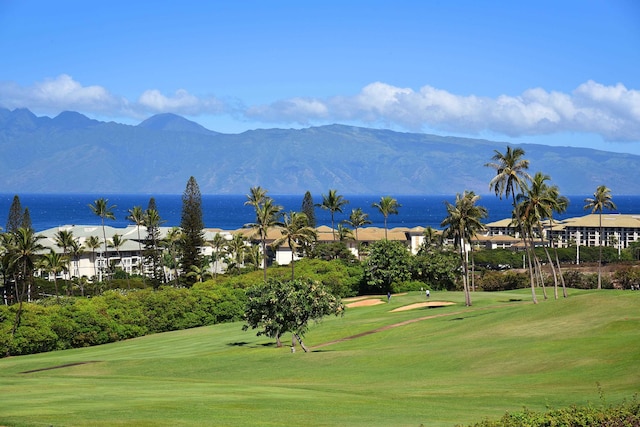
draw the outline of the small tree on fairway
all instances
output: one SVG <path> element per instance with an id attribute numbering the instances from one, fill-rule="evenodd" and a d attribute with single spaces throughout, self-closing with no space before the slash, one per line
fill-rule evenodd
<path id="1" fill-rule="evenodd" d="M 182 215 L 181 220 L 182 238 L 181 243 L 181 264 L 183 272 L 188 272 L 192 270 L 192 266 L 200 267 L 202 264 L 202 258 L 201 249 L 204 245 L 204 237 L 203 230 L 204 226 L 201 202 L 201 195 L 198 184 L 192 175 L 189 180 L 182 198 Z M 193 277 L 187 277 L 187 284 L 192 285 L 195 280 Z"/>
<path id="2" fill-rule="evenodd" d="M 262 329 L 256 334 L 275 338 L 278 348 L 282 346 L 280 338 L 286 332 L 292 332 L 292 348 L 297 340 L 306 353 L 307 349 L 301 339 L 308 330 L 310 320 L 318 322 L 326 315 L 338 315 L 344 313 L 344 306 L 339 297 L 333 296 L 322 283 L 309 280 L 302 280 L 282 281 L 271 279 L 260 285 L 255 286 L 247 290 L 247 306 L 245 314 L 246 325 L 242 329 Z"/>

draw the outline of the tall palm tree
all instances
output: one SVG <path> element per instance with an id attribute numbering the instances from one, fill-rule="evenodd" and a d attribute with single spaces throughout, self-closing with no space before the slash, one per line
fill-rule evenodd
<path id="1" fill-rule="evenodd" d="M 102 245 L 98 236 L 94 236 L 92 235 L 87 238 L 84 243 L 84 246 L 91 250 L 93 262 L 94 270 L 94 277 L 98 278 L 97 277 L 96 262 L 96 258 L 95 254 L 96 250 L 97 249 Z"/>
<path id="2" fill-rule="evenodd" d="M 599 251 L 598 274 L 598 289 L 602 289 L 601 280 L 602 252 L 603 241 L 602 237 L 603 233 L 602 220 L 602 213 L 603 209 L 612 210 L 618 209 L 612 199 L 611 190 L 604 185 L 599 185 L 594 193 L 593 198 L 584 199 L 586 204 L 584 207 L 585 210 L 591 209 L 591 213 L 599 212 Z"/>
<path id="3" fill-rule="evenodd" d="M 523 225 L 516 211 L 516 196 L 522 189 L 526 182 L 532 180 L 527 171 L 529 165 L 529 161 L 523 158 L 525 151 L 521 148 L 513 148 L 508 146 L 504 154 L 495 149 L 492 161 L 484 165 L 497 171 L 495 177 L 490 181 L 489 186 L 501 200 L 503 196 L 508 199 L 511 195 L 513 210 L 513 215 L 516 220 L 517 227 L 526 250 L 527 250 L 527 242 L 524 234 Z M 534 286 L 533 266 L 529 256 L 528 263 L 531 286 Z M 537 301 L 534 295 L 534 302 L 538 302 Z"/>
<path id="4" fill-rule="evenodd" d="M 53 274 L 54 279 L 54 283 L 56 295 L 56 299 L 59 299 L 59 293 L 57 279 L 57 274 L 67 270 L 67 261 L 64 255 L 61 255 L 52 250 L 48 254 L 44 254 L 41 263 L 42 268 L 47 272 Z"/>
<path id="5" fill-rule="evenodd" d="M 568 203 L 568 198 L 559 195 L 559 190 L 557 186 L 546 184 L 550 177 L 538 171 L 533 177 L 531 182 L 517 199 L 522 208 L 524 220 L 530 219 L 535 225 L 546 256 L 554 278 L 554 293 L 556 300 L 558 297 L 558 275 L 545 241 L 542 222 L 544 220 L 549 220 L 550 232 L 553 225 L 553 212 L 564 212 Z M 530 247 L 534 247 L 533 240 Z M 535 251 L 531 256 L 535 256 Z M 558 268 L 560 268 L 559 261 Z"/>
<path id="6" fill-rule="evenodd" d="M 387 239 L 387 219 L 390 214 L 398 214 L 398 210 L 401 206 L 396 199 L 389 196 L 383 196 L 378 203 L 373 203 L 372 206 L 378 209 L 380 213 L 382 213 L 384 217 L 385 239 Z"/>
<path id="7" fill-rule="evenodd" d="M 16 286 L 16 292 L 18 296 L 19 305 L 12 330 L 11 336 L 15 337 L 15 332 L 20 322 L 25 294 L 30 291 L 32 283 L 34 267 L 38 263 L 41 256 L 40 254 L 44 247 L 39 241 L 43 236 L 35 234 L 34 230 L 30 228 L 24 228 L 20 227 L 14 232 L 11 246 L 9 250 L 11 255 L 10 264 L 16 268 L 17 275 Z M 17 293 L 18 282 L 22 282 L 22 291 Z"/>
<path id="8" fill-rule="evenodd" d="M 308 225 L 308 217 L 303 212 L 291 212 L 287 215 L 285 212 L 283 223 L 281 230 L 281 236 L 272 243 L 273 247 L 277 247 L 286 242 L 289 246 L 291 250 L 291 263 L 292 275 L 291 279 L 294 280 L 295 276 L 294 271 L 294 264 L 296 249 L 306 244 L 309 244 L 318 239 L 316 230 Z"/>
<path id="9" fill-rule="evenodd" d="M 142 263 L 142 244 L 140 232 L 140 226 L 144 224 L 144 211 L 141 206 L 135 206 L 128 210 L 128 216 L 125 218 L 130 221 L 136 225 L 138 245 L 139 246 L 138 261 L 138 269 L 140 275 L 141 273 L 143 280 L 144 285 L 145 275 L 143 274 Z"/>
<path id="10" fill-rule="evenodd" d="M 337 194 L 337 190 L 333 189 L 330 189 L 327 195 L 322 194 L 323 202 L 319 205 L 322 209 L 329 210 L 331 214 L 331 218 L 333 238 L 334 242 L 336 240 L 335 225 L 334 217 L 336 212 L 343 213 L 342 208 L 350 202 L 341 195 Z"/>
<path id="11" fill-rule="evenodd" d="M 264 280 L 267 281 L 267 257 L 266 240 L 268 236 L 268 232 L 272 227 L 281 226 L 280 218 L 282 207 L 278 205 L 276 205 L 270 197 L 264 197 L 261 203 L 255 205 L 256 217 L 256 223 L 246 224 L 245 227 L 251 228 L 255 231 L 253 235 L 260 238 L 263 256 L 263 262 Z"/>
<path id="12" fill-rule="evenodd" d="M 556 264 L 558 271 L 559 278 L 562 285 L 563 293 L 563 297 L 566 298 L 568 297 L 564 278 L 558 254 L 557 247 L 554 240 L 552 239 L 553 223 L 554 225 L 553 214 L 555 212 L 561 214 L 565 212 L 569 204 L 569 200 L 566 196 L 560 195 L 559 191 L 556 186 L 556 192 L 551 193 L 551 197 L 556 198 L 553 202 L 552 216 L 549 219 L 550 228 L 549 233 L 550 239 L 550 243 L 553 248 Z"/>
<path id="13" fill-rule="evenodd" d="M 458 193 L 454 204 L 445 201 L 447 212 L 447 217 L 441 222 L 441 226 L 445 228 L 443 232 L 446 236 L 453 238 L 455 246 L 459 247 L 459 251 L 464 273 L 463 284 L 465 295 L 465 302 L 467 306 L 471 306 L 471 301 L 469 281 L 469 272 L 467 252 L 466 248 L 467 244 L 476 233 L 484 228 L 481 220 L 487 217 L 488 213 L 485 207 L 475 205 L 480 198 L 473 191 L 465 191 L 462 195 Z"/>
<path id="14" fill-rule="evenodd" d="M 368 214 L 363 212 L 361 208 L 356 209 L 352 209 L 349 219 L 343 221 L 354 229 L 355 235 L 356 245 L 358 248 L 358 259 L 360 259 L 360 251 L 358 233 L 358 229 L 364 226 L 373 222 L 368 218 Z"/>
<path id="15" fill-rule="evenodd" d="M 102 229 L 103 233 L 104 251 L 105 264 L 108 268 L 108 260 L 107 243 L 105 225 L 105 219 L 115 220 L 115 215 L 113 211 L 117 207 L 114 205 L 109 206 L 108 199 L 102 198 L 94 200 L 94 204 L 89 204 L 91 211 L 97 216 L 101 218 Z"/>

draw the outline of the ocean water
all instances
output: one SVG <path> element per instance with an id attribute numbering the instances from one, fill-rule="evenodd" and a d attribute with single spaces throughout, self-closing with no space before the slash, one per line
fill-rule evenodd
<path id="1" fill-rule="evenodd" d="M 107 199 L 110 206 L 115 205 L 115 220 L 106 220 L 106 224 L 115 227 L 125 227 L 131 223 L 125 219 L 129 209 L 139 205 L 145 210 L 151 197 L 155 198 L 157 207 L 165 226 L 180 226 L 182 204 L 181 195 L 144 195 L 122 194 L 101 195 L 93 194 L 18 194 L 23 208 L 29 208 L 34 230 L 39 231 L 64 225 L 100 225 L 101 219 L 94 215 L 89 207 L 97 199 L 103 197 Z M 388 228 L 422 226 L 440 229 L 440 223 L 447 216 L 444 201 L 454 202 L 456 195 L 446 196 L 397 196 L 393 195 L 401 205 L 398 215 L 390 215 L 388 219 Z M 205 227 L 234 230 L 256 220 L 253 207 L 244 205 L 246 195 L 202 195 L 203 216 Z M 384 218 L 371 204 L 380 201 L 380 195 L 343 195 L 350 203 L 343 208 L 343 213 L 336 213 L 335 217 L 336 223 L 348 218 L 351 209 L 360 208 L 368 214 L 373 226 L 384 227 Z M 492 194 L 482 196 L 478 204 L 487 208 L 489 215 L 485 223 L 491 222 L 511 217 L 511 201 L 499 199 Z M 613 196 L 613 201 L 617 204 L 617 213 L 630 214 L 640 214 L 640 196 Z M 283 207 L 285 212 L 301 210 L 303 195 L 271 195 L 275 202 Z M 567 212 L 556 217 L 561 218 L 581 216 L 590 212 L 583 210 L 585 196 L 569 196 L 570 202 Z M 14 194 L 0 194 L 0 227 L 4 228 Z M 315 212 L 318 225 L 331 225 L 330 212 L 317 207 Z M 313 195 L 315 203 L 322 203 L 322 194 Z"/>

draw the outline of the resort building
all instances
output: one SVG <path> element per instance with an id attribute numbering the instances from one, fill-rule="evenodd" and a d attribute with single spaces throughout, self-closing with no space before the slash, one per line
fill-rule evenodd
<path id="1" fill-rule="evenodd" d="M 71 260 L 68 271 L 59 277 L 97 277 L 100 281 L 108 268 L 119 269 L 131 274 L 138 273 L 143 263 L 143 255 L 147 229 L 143 226 L 130 225 L 125 228 L 104 227 L 97 225 L 67 225 L 46 230 L 39 233 L 43 238 L 40 242 L 46 249 L 61 253 L 65 252 L 56 242 L 60 232 L 70 232 L 82 250 L 65 249 Z M 597 213 L 584 216 L 553 221 L 553 226 L 546 222 L 542 238 L 536 240 L 536 246 L 552 240 L 558 247 L 581 246 L 597 246 L 600 241 L 600 217 Z M 384 238 L 402 243 L 415 255 L 425 241 L 425 227 L 399 227 L 386 230 L 378 227 L 364 227 L 357 230 L 357 242 L 355 230 L 350 230 L 350 237 L 343 240 L 349 250 L 357 257 L 367 252 L 367 246 Z M 259 239 L 251 229 L 230 230 L 214 229 L 204 229 L 205 244 L 201 249 L 202 254 L 212 258 L 210 273 L 224 273 L 233 262 L 237 267 L 244 267 L 244 258 L 233 260 L 233 255 L 222 256 L 222 248 L 214 248 L 212 242 L 220 236 L 228 246 L 235 241 L 244 249 L 261 250 Z M 632 242 L 640 241 L 640 215 L 602 214 L 603 244 L 621 250 L 629 247 Z M 486 233 L 474 237 L 470 244 L 477 248 L 523 250 L 515 225 L 508 219 L 486 224 Z M 282 235 L 280 229 L 274 228 L 269 230 L 266 240 L 269 264 L 288 265 L 292 259 L 292 249 L 285 243 L 275 248 L 270 245 Z M 317 227 L 318 243 L 330 243 L 339 239 L 339 233 L 326 226 Z M 159 239 L 163 239 L 172 231 L 172 227 L 159 227 Z M 174 272 L 165 268 L 167 280 L 173 279 Z M 262 266 L 262 257 L 260 252 L 255 256 L 257 265 Z M 113 245 L 115 235 L 120 242 L 118 248 Z M 91 238 L 100 243 L 92 247 L 89 243 Z M 104 237 L 108 240 L 105 252 Z M 299 258 L 299 254 L 294 254 L 294 261 Z"/>
<path id="2" fill-rule="evenodd" d="M 544 241 L 553 241 L 557 247 L 584 246 L 598 246 L 600 242 L 600 223 L 602 227 L 602 242 L 604 246 L 614 247 L 621 250 L 629 247 L 630 243 L 640 241 L 640 215 L 602 213 L 601 218 L 599 214 L 592 214 L 560 220 L 554 220 L 551 225 L 548 220 L 544 224 L 543 236 Z M 512 236 L 514 246 L 518 240 L 517 225 L 513 224 L 511 218 L 486 224 L 486 234 L 477 238 L 489 243 L 492 238 Z"/>

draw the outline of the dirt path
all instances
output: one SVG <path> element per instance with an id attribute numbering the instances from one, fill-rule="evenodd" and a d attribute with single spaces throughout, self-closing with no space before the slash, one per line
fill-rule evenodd
<path id="1" fill-rule="evenodd" d="M 473 308 L 461 311 L 450 312 L 421 317 L 389 325 L 384 326 L 368 331 L 336 340 L 320 344 L 310 347 L 311 350 L 313 350 L 329 346 L 334 344 L 348 341 L 381 332 L 395 328 L 422 321 L 437 318 L 471 313 L 484 310 L 493 309 L 499 307 L 515 305 L 513 303 L 497 306 L 493 306 L 478 308 Z M 421 304 L 429 304 L 427 303 L 418 303 Z M 397 309 L 393 311 L 400 311 Z"/>

